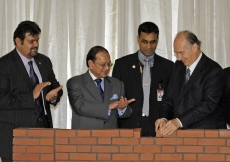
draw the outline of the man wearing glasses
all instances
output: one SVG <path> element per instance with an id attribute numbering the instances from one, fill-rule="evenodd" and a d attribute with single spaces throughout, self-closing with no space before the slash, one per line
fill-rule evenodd
<path id="1" fill-rule="evenodd" d="M 85 129 L 108 128 L 117 128 L 117 118 L 126 118 L 130 116 L 133 110 L 127 105 L 136 99 L 127 100 L 124 96 L 125 95 L 123 82 L 122 82 L 115 78 L 107 76 L 109 72 L 112 65 L 108 51 L 103 47 L 99 46 L 95 46 L 90 49 L 87 55 L 86 59 L 86 63 L 89 70 L 85 73 L 81 75 L 70 78 L 67 82 L 67 88 L 69 100 L 71 106 L 73 111 L 72 118 L 72 129 Z"/>

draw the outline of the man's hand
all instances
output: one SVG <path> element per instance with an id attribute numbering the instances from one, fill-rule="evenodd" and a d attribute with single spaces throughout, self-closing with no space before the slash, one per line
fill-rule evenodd
<path id="1" fill-rule="evenodd" d="M 129 100 L 128 101 L 126 97 L 125 99 L 122 95 L 118 104 L 118 108 L 121 109 L 123 109 L 129 105 L 127 104 L 131 104 L 130 103 L 135 101 L 135 99 L 133 98 Z"/>
<path id="2" fill-rule="evenodd" d="M 49 82 L 41 82 L 41 83 L 36 85 L 33 91 L 34 100 L 35 99 L 37 99 L 40 95 L 40 94 L 43 89 L 44 88 L 49 85 L 51 85 L 51 83 Z"/>
<path id="3" fill-rule="evenodd" d="M 161 128 L 160 129 L 161 134 L 163 134 L 163 136 L 168 135 L 170 135 L 180 127 L 180 123 L 178 119 L 176 118 L 177 119 L 170 120 Z"/>
<path id="4" fill-rule="evenodd" d="M 59 91 L 64 87 L 62 85 L 58 87 L 57 88 L 52 90 L 48 93 L 47 92 L 46 99 L 48 101 L 56 100 L 58 95 L 58 91 Z"/>
<path id="5" fill-rule="evenodd" d="M 159 130 L 160 129 L 166 124 L 166 120 L 163 118 L 159 118 L 161 119 L 157 119 L 155 123 L 155 131 Z"/>
<path id="6" fill-rule="evenodd" d="M 115 102 L 110 103 L 109 108 L 111 110 L 117 108 L 119 101 L 115 101 Z"/>

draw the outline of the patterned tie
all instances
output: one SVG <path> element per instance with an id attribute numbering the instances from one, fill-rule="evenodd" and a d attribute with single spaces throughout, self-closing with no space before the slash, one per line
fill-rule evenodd
<path id="1" fill-rule="evenodd" d="M 185 84 L 187 84 L 188 80 L 189 82 L 190 76 L 190 70 L 189 67 L 186 71 L 186 73 L 185 78 L 186 76 Z"/>
<path id="2" fill-rule="evenodd" d="M 43 120 L 45 115 L 44 113 L 44 109 L 43 104 L 42 96 L 40 93 L 40 96 L 36 99 L 35 100 L 36 103 L 38 107 L 38 113 L 37 117 L 39 121 L 42 121 Z M 33 88 L 33 90 L 38 83 L 39 85 L 39 81 L 37 76 L 35 72 L 34 73 L 33 65 L 33 61 L 29 61 L 28 63 L 30 67 L 30 72 L 29 70 L 30 76 L 30 77 Z"/>
<path id="3" fill-rule="evenodd" d="M 145 63 L 143 71 L 143 87 L 144 97 L 143 110 L 142 110 L 145 115 L 148 116 L 149 116 L 149 96 L 150 92 L 151 78 L 150 68 L 148 60 L 148 58 L 147 58 L 143 61 L 145 61 Z"/>
<path id="4" fill-rule="evenodd" d="M 104 101 L 104 92 L 101 87 L 101 85 L 102 79 L 95 79 L 94 81 L 98 84 L 96 86 L 101 96 L 103 101 Z"/>

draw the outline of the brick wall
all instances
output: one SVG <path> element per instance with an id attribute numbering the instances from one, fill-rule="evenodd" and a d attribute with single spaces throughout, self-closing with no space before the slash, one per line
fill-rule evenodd
<path id="1" fill-rule="evenodd" d="M 56 129 L 36 129 L 31 128 L 29 129 L 19 128 L 14 130 L 13 149 L 13 161 L 45 161 L 43 162 L 51 161 L 61 162 L 72 161 L 230 161 L 230 130 L 179 130 L 172 135 L 167 137 L 163 137 L 157 132 L 157 138 L 149 137 L 140 137 L 140 129 L 123 129 L 101 130 L 78 130 Z"/>

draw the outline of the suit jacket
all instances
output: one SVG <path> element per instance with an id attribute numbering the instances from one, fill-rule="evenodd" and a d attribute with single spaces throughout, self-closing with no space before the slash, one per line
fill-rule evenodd
<path id="1" fill-rule="evenodd" d="M 38 109 L 33 97 L 33 90 L 31 81 L 24 65 L 20 57 L 15 49 L 4 56 L 0 58 L 0 131 L 0 157 L 11 159 L 12 157 L 12 145 L 13 129 L 19 127 L 36 127 L 37 113 Z M 51 81 L 51 85 L 44 88 L 43 91 L 44 97 L 51 90 L 60 86 L 55 77 L 55 75 L 52 69 L 52 64 L 49 58 L 43 55 L 38 53 L 34 58 L 37 64 L 39 70 L 41 74 L 43 82 Z M 51 124 L 52 126 L 52 121 L 50 109 L 50 103 L 45 100 L 45 107 L 47 114 L 51 120 Z M 59 101 L 61 96 L 63 92 L 61 90 L 58 95 L 57 102 Z"/>
<path id="2" fill-rule="evenodd" d="M 130 106 L 133 110 L 133 111 L 130 117 L 126 119 L 118 119 L 118 128 L 140 128 L 141 126 L 142 113 L 143 101 L 142 75 L 140 72 L 140 64 L 138 56 L 138 52 L 135 53 L 125 56 L 116 60 L 112 75 L 113 77 L 117 78 L 123 82 L 125 87 L 125 94 L 128 99 L 135 98 L 135 102 L 131 103 Z M 173 65 L 173 62 L 166 59 L 156 54 L 155 53 L 154 60 L 154 65 L 151 69 L 151 81 L 149 105 L 149 118 L 148 116 L 149 124 L 148 126 L 150 131 L 149 136 L 155 136 L 155 122 L 158 118 L 158 112 L 161 105 L 163 101 L 157 101 L 157 90 L 159 87 L 159 81 L 162 80 L 161 87 L 166 91 Z"/>
<path id="3" fill-rule="evenodd" d="M 124 96 L 124 87 L 122 82 L 114 78 L 108 76 L 104 78 L 104 103 L 97 88 L 93 80 L 88 71 L 86 73 L 78 76 L 73 77 L 67 81 L 67 87 L 69 99 L 70 104 L 73 110 L 72 123 L 72 129 L 86 129 L 109 128 L 117 128 L 117 118 L 124 118 L 130 116 L 132 109 L 128 106 L 126 110 L 122 116 L 118 116 L 118 109 L 112 109 L 110 115 L 108 115 L 109 105 L 110 103 L 120 99 L 121 96 Z"/>
<path id="4" fill-rule="evenodd" d="M 222 68 L 214 61 L 209 58 L 204 54 L 203 54 L 186 85 L 185 84 L 185 79 L 186 67 L 181 61 L 177 61 L 174 66 L 170 81 L 168 88 L 167 94 L 163 98 L 163 104 L 160 110 L 160 116 L 168 119 L 177 118 L 180 120 L 183 126 L 183 129 L 193 128 L 208 129 L 214 129 L 227 128 L 224 119 L 224 110 L 222 98 L 224 87 L 224 73 Z"/>
<path id="5" fill-rule="evenodd" d="M 225 102 L 225 111 L 226 111 L 225 115 L 226 123 L 228 123 L 230 126 L 230 67 L 224 69 L 225 77 L 225 87 L 224 92 L 225 92 L 224 96 Z"/>

